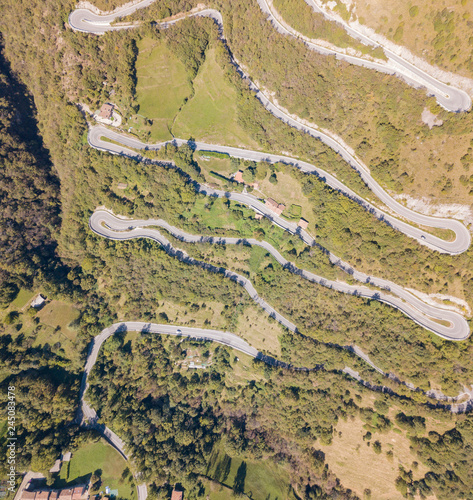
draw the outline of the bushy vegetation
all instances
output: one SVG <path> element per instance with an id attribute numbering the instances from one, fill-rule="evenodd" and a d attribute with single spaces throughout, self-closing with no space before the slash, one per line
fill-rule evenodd
<path id="1" fill-rule="evenodd" d="M 22 468 L 48 469 L 64 448 L 76 449 L 84 438 L 74 422 L 81 368 L 89 338 L 114 321 L 124 319 L 166 322 L 163 300 L 191 309 L 198 299 L 218 304 L 224 329 L 231 330 L 251 304 L 246 292 L 233 282 L 174 260 L 162 249 L 149 241 L 111 242 L 91 234 L 87 222 L 94 208 L 103 204 L 121 215 L 162 218 L 193 233 L 257 236 L 274 243 L 299 266 L 347 279 L 318 248 L 310 249 L 265 221 L 258 222 L 247 208 L 197 195 L 190 179 L 203 180 L 190 147 L 168 147 L 155 157 L 174 160 L 178 170 L 107 155 L 88 148 L 85 121 L 74 102 L 81 101 L 94 108 L 112 96 L 125 117 L 137 112 L 135 64 L 139 39 L 157 36 L 151 26 L 96 37 L 73 33 L 64 25 L 74 4 L 67 0 L 2 0 L 5 51 L 13 70 L 3 66 L 1 112 L 2 197 L 7 217 L 2 224 L 2 302 L 9 307 L 2 316 L 2 387 L 12 383 L 17 387 Z M 182 481 L 191 495 L 198 496 L 198 475 L 206 476 L 212 450 L 222 445 L 227 455 L 243 461 L 273 460 L 282 463 L 297 494 L 305 498 L 354 496 L 333 476 L 317 444 L 330 444 L 337 421 L 350 415 L 361 417 L 374 435 L 394 426 L 409 437 L 429 472 L 422 480 L 414 480 L 407 463 L 396 482 L 402 494 L 415 491 L 447 498 L 471 495 L 470 418 L 427 409 L 425 396 L 382 378 L 339 346 L 356 341 L 377 363 L 427 390 L 433 381 L 452 394 L 471 379 L 470 342 L 451 344 L 430 336 L 399 313 L 379 303 L 341 295 L 309 284 L 279 268 L 263 254 L 242 249 L 240 266 L 253 279 L 260 294 L 299 325 L 300 335 L 284 334 L 281 340 L 284 361 L 305 366 L 326 365 L 324 370 L 305 372 L 269 368 L 258 363 L 235 362 L 235 353 L 214 346 L 214 363 L 207 372 L 185 372 L 175 368 L 186 344 L 145 336 L 132 345 L 119 336 L 106 343 L 92 378 L 91 398 L 103 419 L 126 440 L 155 497 L 168 495 L 168 481 Z M 390 76 L 374 75 L 305 51 L 301 44 L 277 35 L 261 14 L 255 2 L 222 2 L 214 3 L 223 11 L 230 46 L 258 81 L 277 93 L 281 102 L 291 110 L 349 138 L 384 183 L 400 189 L 409 183 L 402 175 L 402 145 L 418 134 L 427 139 L 441 132 L 426 132 L 416 121 L 427 99 Z M 454 292 L 472 300 L 471 251 L 455 257 L 434 254 L 398 234 L 320 181 L 282 165 L 243 164 L 246 178 L 257 180 L 293 175 L 314 211 L 311 229 L 320 244 L 361 268 L 424 291 Z M 262 110 L 236 72 L 211 20 L 201 19 L 181 23 L 163 34 L 194 79 L 210 47 L 234 91 L 239 125 L 266 151 L 286 151 L 332 171 L 363 195 L 371 195 L 358 177 L 337 155 L 317 141 L 300 134 Z M 30 313 L 11 303 L 20 289 L 40 286 L 52 297 L 69 301 L 80 313 L 75 321 L 77 360 L 56 345 L 34 344 L 45 327 Z M 388 386 L 403 397 L 373 393 L 341 374 L 345 365 L 354 367 L 369 383 Z M 138 15 L 165 17 L 194 5 L 189 2 L 158 2 Z M 445 118 L 443 133 L 466 135 L 471 119 L 468 115 Z M 186 249 L 230 267 L 223 248 L 194 247 Z M 292 203 L 291 214 L 299 217 L 299 203 Z M 117 190 L 118 183 L 127 182 L 126 190 Z M 246 491 L 239 481 L 236 492 Z M 466 146 L 460 157 L 470 154 Z M 104 0 L 100 7 L 113 6 Z"/>

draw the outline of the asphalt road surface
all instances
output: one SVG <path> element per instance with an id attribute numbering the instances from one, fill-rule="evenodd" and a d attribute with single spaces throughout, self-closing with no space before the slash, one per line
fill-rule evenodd
<path id="1" fill-rule="evenodd" d="M 393 199 L 372 177 L 360 164 L 358 171 L 360 175 L 376 196 L 387 206 L 404 218 L 414 223 L 435 228 L 450 229 L 455 233 L 455 241 L 445 241 L 391 215 L 379 209 L 362 198 L 329 173 L 306 162 L 285 156 L 218 145 L 196 142 L 191 144 L 197 151 L 212 151 L 226 153 L 235 157 L 256 161 L 281 162 L 295 166 L 304 172 L 316 175 L 334 189 L 343 193 L 360 204 L 366 209 L 391 226 L 434 250 L 450 254 L 459 254 L 467 250 L 471 242 L 471 237 L 467 228 L 459 221 L 420 214 L 405 207 Z M 89 130 L 88 139 L 89 145 L 97 149 L 111 153 L 127 156 L 139 160 L 142 156 L 128 148 L 140 149 L 157 150 L 167 143 L 161 143 L 150 145 L 143 143 L 137 139 L 108 129 L 102 126 L 94 126 Z M 231 199 L 243 202 L 269 216 L 273 213 L 253 195 L 237 193 L 230 193 Z M 219 193 L 219 191 L 206 188 L 200 191 L 210 195 Z M 173 143 L 180 145 L 188 142 L 181 139 L 173 139 Z M 102 140 L 103 136 L 124 145 L 123 146 Z M 349 155 L 353 162 L 357 161 L 347 152 L 336 151 L 343 155 Z M 291 230 L 295 231 L 298 227 L 292 223 Z M 285 219 L 276 218 L 278 225 Z"/>
<path id="2" fill-rule="evenodd" d="M 388 49 L 382 47 L 388 59 L 387 63 L 370 61 L 362 58 L 351 56 L 320 46 L 315 43 L 304 40 L 305 44 L 311 49 L 326 55 L 335 55 L 338 59 L 370 69 L 398 76 L 414 87 L 425 87 L 430 95 L 434 95 L 440 105 L 449 111 L 459 112 L 469 110 L 471 106 L 470 96 L 465 92 L 439 81 Z M 108 31 L 134 28 L 137 23 L 126 23 L 119 25 L 111 25 L 117 18 L 129 15 L 139 9 L 145 8 L 152 4 L 155 0 L 143 0 L 134 5 L 115 9 L 112 13 L 105 15 L 96 14 L 86 9 L 76 9 L 69 16 L 68 22 L 72 29 L 85 33 L 102 34 Z M 259 6 L 280 33 L 301 39 L 301 35 L 284 23 L 279 21 L 273 14 L 266 0 L 258 0 Z M 214 9 L 205 9 L 200 12 L 188 14 L 192 16 L 208 16 L 214 18 L 223 32 L 222 15 Z M 347 25 L 343 26 L 349 34 L 369 45 L 381 47 L 378 43 L 365 36 Z M 330 19 L 329 15 L 318 7 L 313 0 L 306 1 L 316 12 L 321 12 Z M 166 23 L 159 23 L 164 27 L 174 23 L 187 16 Z"/>
<path id="3" fill-rule="evenodd" d="M 170 254 L 189 264 L 198 265 L 212 272 L 221 272 L 221 268 L 217 268 L 192 258 L 182 251 L 173 247 L 167 238 L 156 229 L 150 227 L 162 227 L 180 241 L 192 243 L 206 243 L 230 245 L 243 244 L 262 247 L 276 259 L 279 264 L 289 271 L 307 280 L 340 292 L 381 301 L 398 309 L 424 328 L 447 340 L 465 340 L 470 334 L 468 323 L 460 314 L 425 303 L 401 287 L 389 281 L 353 271 L 353 277 L 363 283 L 369 283 L 381 290 L 374 290 L 363 285 L 350 285 L 343 282 L 329 280 L 308 271 L 298 268 L 292 263 L 288 261 L 269 243 L 251 238 L 212 237 L 193 235 L 171 225 L 161 219 L 137 220 L 121 219 L 104 210 L 96 210 L 89 220 L 89 227 L 98 235 L 114 240 L 128 240 L 136 238 L 146 238 L 156 241 Z M 296 326 L 276 311 L 260 297 L 248 279 L 231 271 L 225 270 L 224 275 L 244 287 L 252 299 L 270 315 L 291 331 L 297 331 Z M 237 340 L 225 334 L 225 343 L 250 355 L 256 354 L 247 344 L 242 347 L 241 339 Z M 448 326 L 437 321 L 449 322 Z M 222 337 L 210 340 L 222 341 Z M 232 340 L 233 344 L 228 344 L 228 340 Z M 90 362 L 96 362 L 92 356 Z"/>
<path id="4" fill-rule="evenodd" d="M 314 11 L 322 14 L 329 20 L 342 25 L 348 34 L 368 45 L 382 48 L 385 54 L 388 58 L 388 66 L 395 67 L 395 72 L 400 67 L 405 70 L 405 74 L 398 70 L 399 75 L 407 80 L 411 79 L 414 86 L 416 82 L 426 87 L 436 98 L 439 104 L 449 111 L 468 111 L 471 107 L 471 98 L 467 93 L 460 89 L 455 88 L 434 78 L 425 72 L 387 48 L 349 25 L 348 23 L 337 20 L 324 9 L 320 8 L 315 0 L 305 0 L 308 5 L 312 7 Z"/>
<path id="5" fill-rule="evenodd" d="M 98 423 L 95 410 L 90 407 L 85 400 L 85 396 L 88 386 L 88 376 L 96 362 L 98 354 L 103 343 L 117 331 L 136 331 L 148 334 L 166 334 L 217 342 L 221 343 L 255 358 L 266 359 L 258 351 L 241 338 L 231 333 L 214 330 L 173 326 L 139 322 L 126 322 L 114 324 L 106 328 L 94 338 L 90 345 L 87 359 L 83 374 L 80 394 L 82 417 L 82 424 L 97 429 L 125 459 L 129 460 L 125 447 L 125 443 L 110 429 L 104 425 Z M 146 483 L 137 484 L 138 500 L 147 500 L 147 490 Z"/>

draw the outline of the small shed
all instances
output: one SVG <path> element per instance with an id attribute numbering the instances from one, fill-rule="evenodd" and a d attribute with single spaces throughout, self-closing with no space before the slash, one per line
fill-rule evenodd
<path id="1" fill-rule="evenodd" d="M 183 500 L 183 493 L 182 491 L 178 491 L 174 489 L 173 489 L 172 493 L 171 500 Z"/>
<path id="2" fill-rule="evenodd" d="M 71 452 L 68 451 L 68 452 L 63 453 L 62 457 L 62 461 L 65 462 L 67 462 L 71 460 L 71 456 L 72 456 Z"/>
<path id="3" fill-rule="evenodd" d="M 39 309 L 40 308 L 44 305 L 45 301 L 45 298 L 40 294 L 38 294 L 33 300 L 31 303 L 31 307 Z"/>
<path id="4" fill-rule="evenodd" d="M 302 228 L 303 229 L 307 229 L 309 224 L 305 219 L 301 218 L 299 221 L 298 226 Z"/>

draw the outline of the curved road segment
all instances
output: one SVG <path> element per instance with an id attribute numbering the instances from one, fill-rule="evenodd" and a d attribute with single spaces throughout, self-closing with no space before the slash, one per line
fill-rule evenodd
<path id="1" fill-rule="evenodd" d="M 468 111 L 471 107 L 472 102 L 470 96 L 462 90 L 452 87 L 445 83 L 441 82 L 424 71 L 420 69 L 397 54 L 351 26 L 346 22 L 339 20 L 318 5 L 316 0 L 305 0 L 308 5 L 316 12 L 323 14 L 327 20 L 341 24 L 348 34 L 368 45 L 382 48 L 392 66 L 398 69 L 400 64 L 408 73 L 407 80 L 411 79 L 413 86 L 417 82 L 426 87 L 434 94 L 439 104 L 449 111 L 454 111 L 459 112 L 464 111 Z M 399 76 L 403 77 L 401 71 Z"/>
<path id="2" fill-rule="evenodd" d="M 306 39 L 299 33 L 275 17 L 267 0 L 257 0 L 261 9 L 268 17 L 278 32 L 302 40 L 310 49 L 326 55 L 332 55 L 341 60 L 402 78 L 407 83 L 415 87 L 423 87 L 427 88 L 429 95 L 434 95 L 440 105 L 449 111 L 459 112 L 469 110 L 471 106 L 470 96 L 465 92 L 439 81 L 388 49 L 355 30 L 347 25 L 343 25 L 349 34 L 369 45 L 383 48 L 388 59 L 387 63 L 371 61 L 357 57 L 347 55 L 337 51 L 328 49 Z M 118 8 L 109 14 L 95 14 L 86 9 L 76 9 L 69 16 L 68 22 L 72 29 L 85 33 L 102 34 L 108 31 L 133 28 L 137 23 L 130 23 L 119 25 L 111 25 L 117 18 L 127 16 L 138 10 L 149 6 L 156 0 L 143 0 L 133 5 Z M 223 30 L 221 13 L 213 9 L 206 9 L 201 11 L 188 14 L 192 16 L 209 16 L 215 19 Z M 314 1 L 306 0 L 309 5 L 317 12 L 321 12 L 329 19 L 333 21 L 327 13 L 319 8 Z M 174 23 L 181 19 L 176 19 L 169 22 L 159 23 L 164 27 Z"/>
<path id="3" fill-rule="evenodd" d="M 114 324 L 106 328 L 90 342 L 87 359 L 82 378 L 80 393 L 80 410 L 79 419 L 81 424 L 96 428 L 127 461 L 131 459 L 126 453 L 126 445 L 116 434 L 103 424 L 98 424 L 96 411 L 85 402 L 85 394 L 88 387 L 88 377 L 97 360 L 98 354 L 103 343 L 114 334 L 118 332 L 134 331 L 146 334 L 161 334 L 185 337 L 206 341 L 213 341 L 221 343 L 262 361 L 270 365 L 306 371 L 306 368 L 296 368 L 259 352 L 245 341 L 234 334 L 222 331 L 139 322 L 123 322 Z M 387 388 L 380 386 L 373 386 L 362 380 L 354 370 L 346 367 L 343 371 L 373 390 L 380 390 L 385 392 Z M 471 400 L 456 406 L 446 406 L 449 410 L 456 413 L 469 411 L 471 407 Z M 147 500 L 147 487 L 146 483 L 137 484 L 138 500 Z M 376 370 L 385 375 L 387 375 L 369 361 L 368 361 Z M 436 398 L 435 394 L 423 393 L 430 397 Z M 319 369 L 323 366 L 318 366 L 313 369 Z M 135 474 L 137 480 L 140 474 Z M 457 398 L 449 398 L 454 400 Z"/>
<path id="4" fill-rule="evenodd" d="M 401 216 L 416 224 L 438 228 L 452 230 L 456 236 L 454 241 L 449 242 L 441 239 L 384 212 L 362 198 L 329 173 L 308 163 L 286 156 L 198 142 L 194 142 L 190 145 L 197 151 L 212 151 L 229 154 L 234 157 L 255 161 L 266 161 L 272 163 L 280 162 L 292 165 L 307 173 L 316 175 L 334 189 L 343 193 L 361 205 L 381 220 L 385 221 L 394 228 L 415 239 L 420 243 L 443 253 L 454 254 L 460 254 L 468 249 L 471 239 L 468 229 L 460 221 L 429 216 L 417 213 L 405 207 L 393 199 L 371 176 L 368 172 L 362 170 L 360 174 L 373 193 L 387 206 Z M 141 159 L 141 156 L 129 148 L 141 150 L 158 150 L 166 144 L 165 142 L 152 145 L 145 144 L 137 139 L 113 131 L 101 126 L 94 126 L 89 130 L 88 137 L 89 145 L 97 149 L 111 153 L 127 156 L 136 159 Z M 231 198 L 247 204 L 268 215 L 272 214 L 263 203 L 259 202 L 255 196 L 247 194 L 231 193 Z M 219 191 L 206 187 L 200 187 L 201 192 L 210 195 L 218 195 Z M 169 141 L 180 146 L 188 142 L 180 139 Z M 284 219 L 275 217 L 273 213 L 272 217 L 280 226 Z M 298 227 L 294 224 L 286 224 L 294 233 Z M 123 146 L 105 141 L 104 137 L 124 145 Z M 303 240 L 310 244 L 308 237 Z"/>
<path id="5" fill-rule="evenodd" d="M 288 261 L 269 243 L 251 238 L 212 237 L 192 235 L 173 226 L 161 219 L 137 220 L 121 219 L 104 210 L 96 210 L 89 219 L 89 226 L 97 235 L 114 240 L 128 240 L 136 238 L 147 238 L 157 242 L 171 255 L 186 263 L 196 265 L 212 272 L 222 273 L 222 269 L 189 257 L 185 252 L 174 248 L 169 241 L 158 230 L 149 227 L 162 227 L 180 241 L 191 243 L 205 243 L 229 245 L 241 244 L 261 247 L 271 254 L 283 268 L 307 280 L 340 292 L 381 301 L 398 309 L 424 328 L 447 340 L 465 340 L 470 332 L 468 324 L 460 314 L 426 304 L 416 297 L 393 283 L 373 277 L 369 277 L 361 273 L 354 278 L 359 279 L 363 275 L 363 281 L 379 287 L 390 292 L 374 290 L 362 285 L 350 285 L 343 282 L 329 280 L 308 271 L 298 268 L 292 263 Z M 296 326 L 280 314 L 260 297 L 248 279 L 231 271 L 223 270 L 224 275 L 243 286 L 253 300 L 270 315 L 291 331 L 297 331 Z M 449 322 L 449 327 L 441 324 L 433 319 Z"/>
<path id="6" fill-rule="evenodd" d="M 451 229 L 456 235 L 454 242 L 447 242 L 399 220 L 363 201 L 364 206 L 397 229 L 414 238 L 433 249 L 446 253 L 453 254 L 463 253 L 469 246 L 471 241 L 470 233 L 464 225 L 457 221 L 428 216 L 417 213 L 405 207 L 386 193 L 370 174 L 369 169 L 351 154 L 348 149 L 328 135 L 319 130 L 302 123 L 272 103 L 254 84 L 234 61 L 240 76 L 248 82 L 250 88 L 269 112 L 292 127 L 302 131 L 323 142 L 335 151 L 357 171 L 363 180 L 385 205 L 401 216 L 417 224 L 442 229 Z M 259 161 L 263 159 L 274 162 L 281 161 L 296 165 L 304 172 L 315 173 L 324 178 L 331 187 L 341 191 L 360 202 L 360 198 L 334 177 L 324 171 L 304 162 L 298 162 L 292 158 L 233 148 L 196 143 L 197 148 L 210 149 L 226 152 L 234 156 Z M 114 14 L 106 16 L 98 16 L 87 11 L 77 10 L 71 13 L 69 20 L 72 26 L 79 30 L 84 31 L 99 18 L 106 23 L 105 29 L 111 21 L 120 15 L 129 14 L 140 8 L 150 5 L 151 0 L 145 0 L 123 10 L 116 10 Z M 137 149 L 149 148 L 158 149 L 164 144 L 149 146 L 130 138 L 109 132 L 104 128 L 95 128 L 89 134 L 89 143 L 93 146 L 107 151 L 120 153 L 120 151 L 112 151 L 113 147 L 109 142 L 107 146 L 99 145 L 100 135 L 97 131 L 102 130 L 102 135 L 128 146 Z M 222 18 L 219 12 L 211 9 L 200 11 L 190 15 L 209 16 L 215 20 L 223 30 Z M 88 12 L 93 16 L 91 21 L 84 21 L 84 12 Z M 185 141 L 177 140 L 180 145 Z M 171 22 L 179 22 L 178 18 Z"/>

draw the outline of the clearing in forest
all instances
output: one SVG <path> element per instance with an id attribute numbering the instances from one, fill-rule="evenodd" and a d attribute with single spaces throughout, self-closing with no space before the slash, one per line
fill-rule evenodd
<path id="1" fill-rule="evenodd" d="M 237 98 L 237 92 L 226 78 L 223 70 L 216 60 L 216 49 L 212 47 L 207 51 L 205 61 L 201 67 L 194 81 L 195 94 L 185 105 L 177 117 L 172 131 L 176 137 L 185 138 L 192 137 L 198 140 L 216 144 L 239 146 L 254 149 L 260 149 L 257 144 L 238 123 Z"/>
<path id="2" fill-rule="evenodd" d="M 144 38 L 138 42 L 139 53 L 136 64 L 137 88 L 136 86 L 137 101 L 140 107 L 138 114 L 152 120 L 152 124 L 149 128 L 151 140 L 158 141 L 167 140 L 172 138 L 170 131 L 174 118 L 185 101 L 192 93 L 192 88 L 184 64 L 169 49 L 164 40 L 155 40 Z"/>

